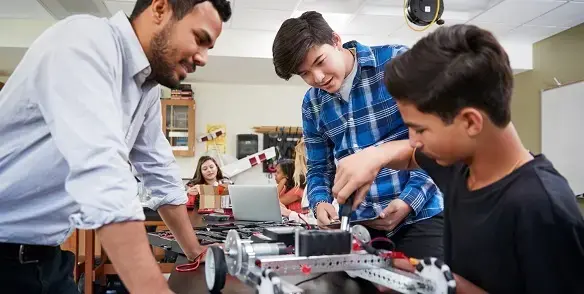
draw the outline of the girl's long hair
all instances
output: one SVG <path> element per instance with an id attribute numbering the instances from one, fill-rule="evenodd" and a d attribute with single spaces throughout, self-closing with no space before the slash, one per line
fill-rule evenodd
<path id="1" fill-rule="evenodd" d="M 297 144 L 295 148 L 294 172 L 293 177 L 295 186 L 299 187 L 303 189 L 305 188 L 306 184 L 307 164 L 306 149 L 305 143 L 302 137 Z"/>

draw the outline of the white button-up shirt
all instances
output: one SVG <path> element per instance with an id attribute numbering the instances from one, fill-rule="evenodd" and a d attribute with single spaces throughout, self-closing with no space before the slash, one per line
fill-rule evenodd
<path id="1" fill-rule="evenodd" d="M 0 93 L 0 242 L 49 245 L 60 245 L 75 227 L 83 229 L 94 229 L 109 223 L 145 219 L 132 166 L 150 192 L 149 206 L 153 209 L 165 204 L 185 204 L 187 198 L 171 148 L 162 132 L 161 123 L 160 86 L 150 81 L 145 81 L 151 72 L 150 64 L 126 15 L 121 12 L 109 19 L 78 15 L 64 19 L 45 31 L 32 45 Z"/>

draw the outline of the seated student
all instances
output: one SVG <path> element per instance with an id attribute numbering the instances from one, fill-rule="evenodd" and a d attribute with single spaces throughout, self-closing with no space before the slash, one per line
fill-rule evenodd
<path id="1" fill-rule="evenodd" d="M 309 208 L 309 202 L 307 197 L 306 178 L 307 169 L 306 160 L 306 148 L 303 137 L 301 138 L 295 147 L 294 171 L 293 176 L 296 186 L 300 186 L 301 183 L 304 187 L 301 203 L 302 212 L 297 212 L 289 210 L 281 203 L 281 211 L 282 215 L 288 217 L 288 219 L 298 222 L 303 222 L 312 225 L 316 225 L 317 221 L 313 213 Z M 333 204 L 337 210 L 339 210 L 335 200 Z"/>
<path id="2" fill-rule="evenodd" d="M 306 183 L 303 175 L 300 179 L 300 182 L 296 182 L 293 176 L 295 171 L 294 160 L 286 159 L 279 162 L 276 167 L 275 179 L 278 185 L 278 193 L 280 201 L 286 208 L 297 213 L 302 213 L 301 201 Z"/>
<path id="3" fill-rule="evenodd" d="M 200 202 L 200 198 L 197 196 L 201 194 L 200 185 L 210 185 L 215 186 L 224 185 L 230 183 L 229 179 L 223 176 L 222 172 L 214 158 L 209 156 L 201 156 L 198 162 L 196 171 L 192 179 L 187 184 L 187 192 L 189 199 L 187 205 L 189 207 L 195 207 L 199 208 Z M 214 209 L 199 209 L 198 213 L 212 213 Z"/>
<path id="4" fill-rule="evenodd" d="M 338 165 L 333 193 L 341 204 L 356 190 L 354 206 L 359 205 L 380 168 L 409 169 L 420 167 L 430 175 L 444 193 L 445 205 L 445 232 L 444 241 L 445 261 L 456 275 L 457 293 L 535 293 L 584 293 L 584 221 L 574 195 L 567 182 L 544 155 L 532 155 L 523 145 L 511 121 L 510 102 L 513 90 L 513 75 L 507 53 L 491 33 L 472 25 L 456 25 L 440 28 L 415 44 L 412 49 L 393 59 L 386 65 L 385 83 L 390 94 L 397 100 L 397 104 L 410 133 L 409 140 L 390 142 L 377 147 L 371 147 L 341 160 Z"/>

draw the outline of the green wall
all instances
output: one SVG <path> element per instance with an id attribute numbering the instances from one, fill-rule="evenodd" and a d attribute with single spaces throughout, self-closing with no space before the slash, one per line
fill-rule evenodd
<path id="1" fill-rule="evenodd" d="M 577 26 L 534 44 L 533 53 L 534 70 L 515 75 L 515 86 L 512 101 L 512 119 L 525 146 L 535 153 L 541 152 L 540 103 L 540 90 L 555 86 L 554 77 L 563 84 L 580 80 L 584 80 L 584 66 L 582 60 L 584 60 L 584 24 Z"/>

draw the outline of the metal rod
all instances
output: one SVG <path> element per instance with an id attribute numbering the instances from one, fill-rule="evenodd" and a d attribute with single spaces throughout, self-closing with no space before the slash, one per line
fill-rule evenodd
<path id="1" fill-rule="evenodd" d="M 391 266 L 391 261 L 371 254 L 347 254 L 345 255 L 332 255 L 322 256 L 300 257 L 291 255 L 271 256 L 263 256 L 255 258 L 258 262 L 255 264 L 262 269 L 269 269 L 281 275 L 305 274 L 305 271 L 310 271 L 310 273 L 317 273 L 341 271 L 365 269 Z"/>

